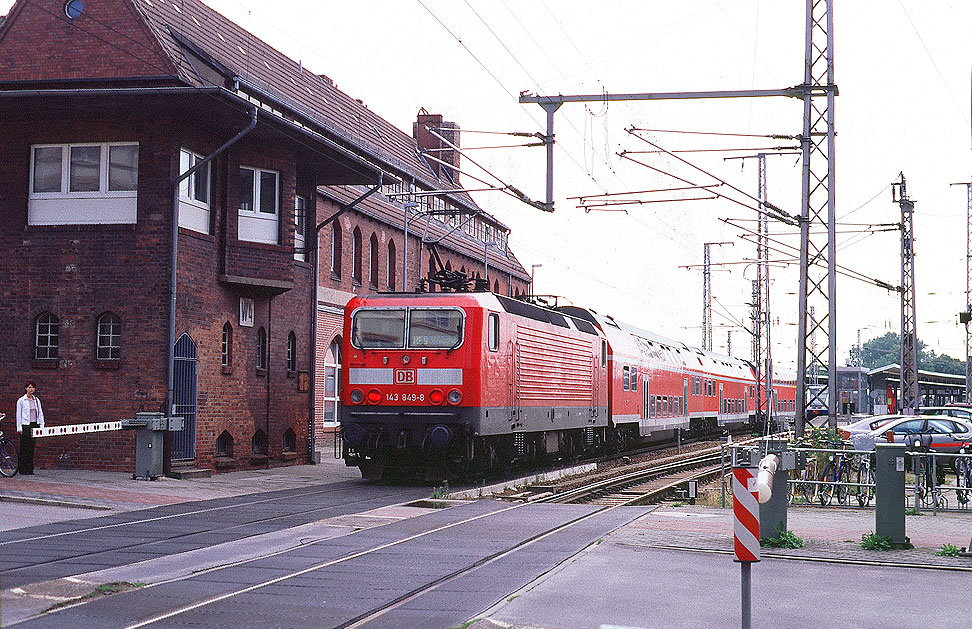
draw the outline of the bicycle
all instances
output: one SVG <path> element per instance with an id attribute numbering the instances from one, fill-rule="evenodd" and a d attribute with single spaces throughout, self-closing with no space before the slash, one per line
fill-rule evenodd
<path id="1" fill-rule="evenodd" d="M 964 505 L 968 504 L 972 495 L 972 460 L 963 455 L 969 454 L 972 449 L 972 444 L 964 444 L 958 451 L 959 456 L 955 457 L 953 467 L 956 473 L 956 498 L 960 505 Z"/>
<path id="2" fill-rule="evenodd" d="M 820 478 L 823 483 L 818 490 L 818 499 L 821 505 L 826 506 L 830 505 L 836 491 L 838 503 L 845 506 L 847 499 L 847 484 L 848 470 L 843 453 L 829 453 L 829 461 Z"/>
<path id="3" fill-rule="evenodd" d="M 3 436 L 3 432 L 0 430 L 0 474 L 4 477 L 12 477 L 17 473 L 19 461 L 18 452 L 14 446 L 12 441 Z M 5 413 L 0 413 L 0 422 L 5 418 Z"/>
<path id="4" fill-rule="evenodd" d="M 948 503 L 941 489 L 941 485 L 937 481 L 937 471 L 934 459 L 927 454 L 930 450 L 930 437 L 920 433 L 908 441 L 915 443 L 915 449 L 914 465 L 916 510 L 920 505 L 927 506 L 936 506 L 941 509 L 946 509 Z"/>
<path id="5" fill-rule="evenodd" d="M 856 481 L 855 492 L 858 503 L 860 507 L 868 506 L 874 497 L 876 480 L 873 468 L 872 454 L 862 454 L 856 469 Z"/>

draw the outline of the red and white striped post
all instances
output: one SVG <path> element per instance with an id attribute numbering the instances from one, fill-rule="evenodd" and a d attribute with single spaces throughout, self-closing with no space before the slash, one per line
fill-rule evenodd
<path id="1" fill-rule="evenodd" d="M 742 628 L 747 629 L 751 628 L 751 564 L 760 560 L 759 510 L 756 468 L 734 467 L 732 473 L 734 528 L 734 543 L 735 559 L 741 566 Z"/>

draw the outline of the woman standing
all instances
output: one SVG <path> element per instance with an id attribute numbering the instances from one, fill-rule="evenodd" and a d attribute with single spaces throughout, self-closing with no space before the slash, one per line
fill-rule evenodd
<path id="1" fill-rule="evenodd" d="M 31 433 L 34 428 L 44 428 L 44 417 L 40 400 L 34 394 L 37 387 L 33 381 L 28 380 L 25 384 L 25 395 L 20 398 L 17 403 L 16 426 L 17 430 L 20 434 L 19 470 L 20 474 L 33 474 L 34 440 Z"/>

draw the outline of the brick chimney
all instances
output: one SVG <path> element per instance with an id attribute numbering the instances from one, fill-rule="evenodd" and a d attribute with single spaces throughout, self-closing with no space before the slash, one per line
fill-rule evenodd
<path id="1" fill-rule="evenodd" d="M 430 156 L 451 164 L 456 168 L 460 168 L 460 154 L 454 150 L 450 150 L 449 146 L 429 131 L 430 127 L 455 146 L 460 146 L 460 138 L 459 127 L 456 123 L 444 121 L 442 114 L 430 114 L 423 108 L 418 111 L 417 119 L 413 126 L 413 135 L 420 151 L 428 151 Z M 458 183 L 458 173 L 454 170 L 433 161 L 429 160 L 429 164 L 437 176 L 449 176 L 454 183 Z"/>

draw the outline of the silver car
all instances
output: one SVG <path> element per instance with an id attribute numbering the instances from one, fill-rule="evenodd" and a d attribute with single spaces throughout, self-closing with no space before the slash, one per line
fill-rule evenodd
<path id="1" fill-rule="evenodd" d="M 932 451 L 940 453 L 956 453 L 964 445 L 972 441 L 972 422 L 949 416 L 918 415 L 920 416 L 903 416 L 888 422 L 871 431 L 877 442 L 914 443 L 910 438 L 919 435 L 930 435 L 931 447 Z"/>

